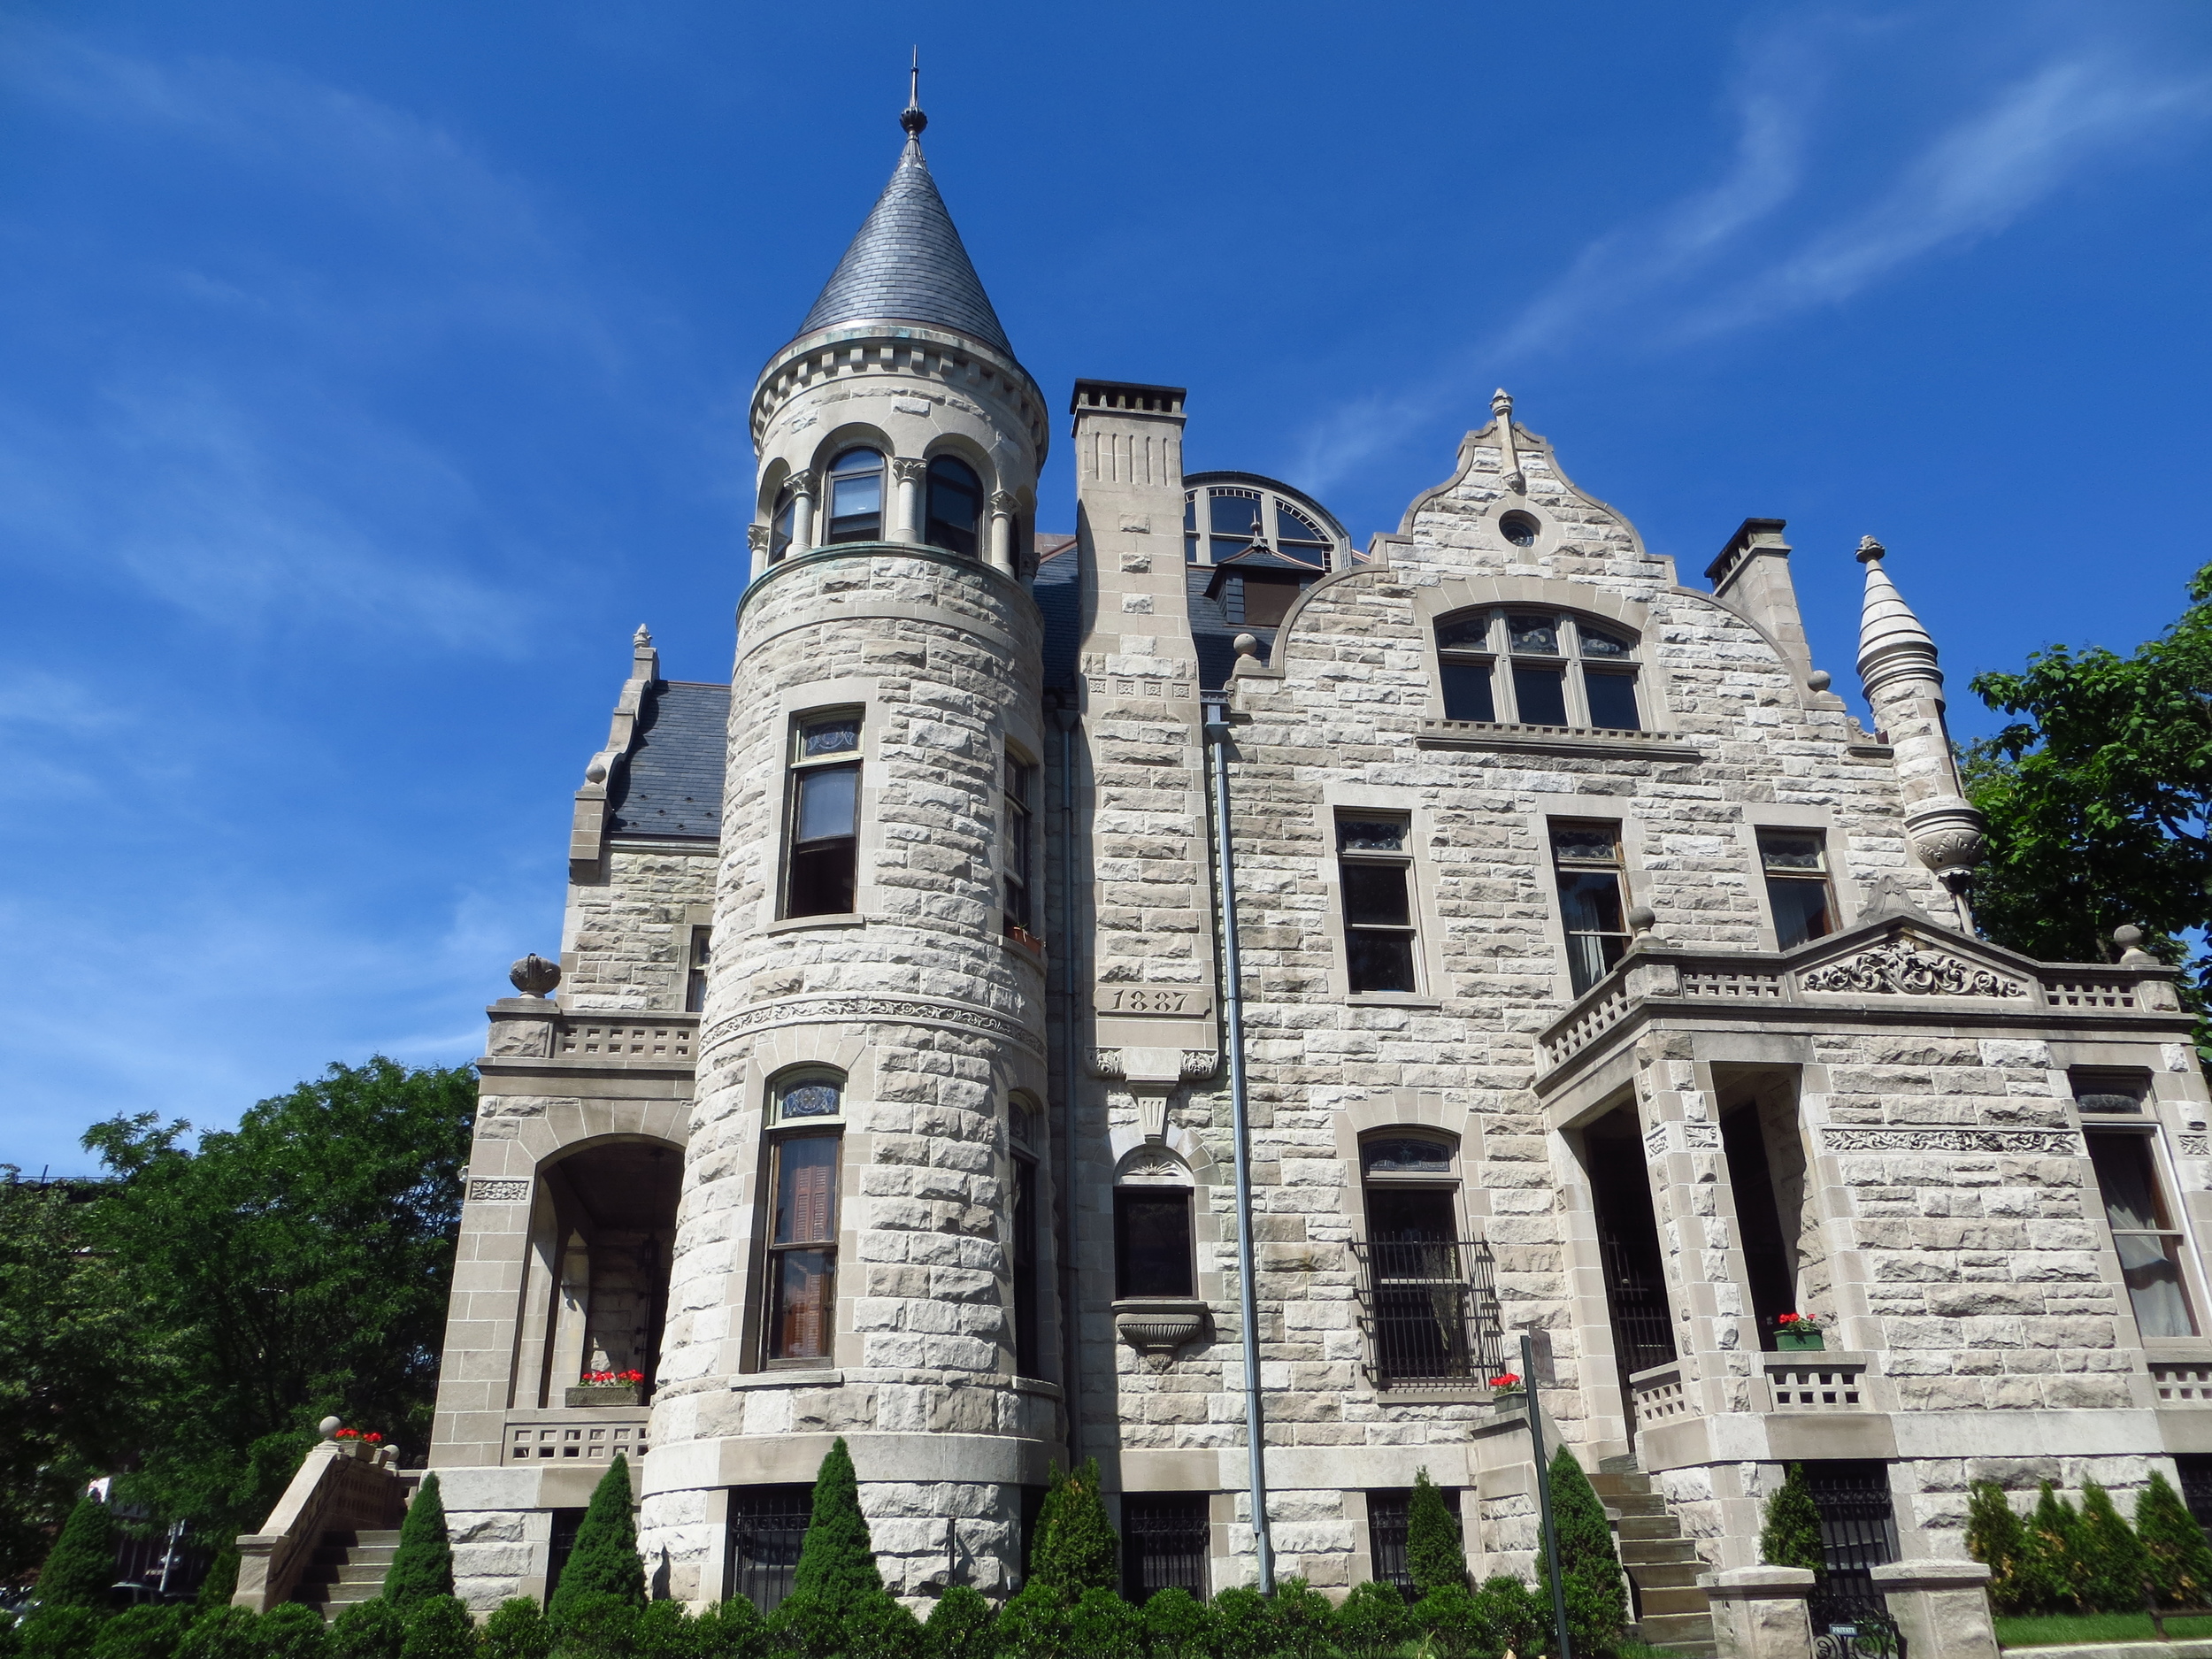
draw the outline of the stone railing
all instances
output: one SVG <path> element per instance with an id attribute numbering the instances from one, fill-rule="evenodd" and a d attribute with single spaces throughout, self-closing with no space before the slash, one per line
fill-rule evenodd
<path id="1" fill-rule="evenodd" d="M 641 1406 L 511 1411 L 506 1415 L 503 1460 L 509 1464 L 547 1463 L 576 1461 L 604 1466 L 619 1452 L 634 1466 L 647 1455 L 649 1409 Z"/>
<path id="2" fill-rule="evenodd" d="M 1869 1364 L 1863 1355 L 1796 1351 L 1763 1353 L 1763 1363 L 1776 1410 L 1855 1411 L 1868 1409 L 1863 1382 Z"/>
<path id="3" fill-rule="evenodd" d="M 2152 1361 L 2148 1367 L 2159 1405 L 2212 1405 L 2212 1363 Z"/>
<path id="4" fill-rule="evenodd" d="M 1636 1425 L 1640 1430 L 1692 1414 L 1692 1407 L 1684 1386 L 1684 1365 L 1679 1360 L 1632 1374 L 1628 1379 Z"/>
<path id="5" fill-rule="evenodd" d="M 239 1573 L 232 1603 L 261 1612 L 288 1600 L 326 1532 L 391 1529 L 399 1525 L 420 1473 L 403 1475 L 396 1467 L 396 1448 L 373 1448 L 359 1441 L 334 1440 L 335 1418 L 324 1424 L 325 1439 L 311 1450 L 259 1532 L 238 1536 Z"/>
<path id="6" fill-rule="evenodd" d="M 485 1057 L 494 1060 L 551 1060 L 605 1065 L 689 1068 L 695 1064 L 699 1019 L 697 1014 L 582 1010 L 572 1012 L 542 997 L 505 998 L 489 1007 L 490 1028 Z"/>
<path id="7" fill-rule="evenodd" d="M 1616 967 L 1548 1026 L 1538 1038 L 1546 1071 L 1555 1071 L 1650 1005 L 1700 1014 L 1755 1010 L 1762 1018 L 1794 1007 L 1812 1015 L 1893 1005 L 1897 998 L 1938 999 L 1960 1014 L 2031 1019 L 2051 1013 L 2113 1016 L 2178 1014 L 2174 970 L 2162 965 L 2031 964 L 1917 919 L 1900 918 L 1880 932 L 1864 932 L 1850 945 L 1824 940 L 1786 954 L 1678 949 L 1645 937 Z"/>

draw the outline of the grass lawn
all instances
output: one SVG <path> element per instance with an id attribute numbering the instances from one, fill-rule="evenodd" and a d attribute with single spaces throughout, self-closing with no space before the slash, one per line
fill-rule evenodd
<path id="1" fill-rule="evenodd" d="M 1996 1617 L 1993 1623 L 2000 1645 L 2008 1648 L 2070 1643 L 2091 1643 L 2156 1640 L 2156 1633 L 2148 1613 Z M 2168 1636 L 2175 1638 L 2200 1638 L 2212 1636 L 2212 1617 L 2170 1617 L 2165 1621 Z"/>

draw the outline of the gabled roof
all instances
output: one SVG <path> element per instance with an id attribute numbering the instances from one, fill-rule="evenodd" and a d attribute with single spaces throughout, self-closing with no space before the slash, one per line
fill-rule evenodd
<path id="1" fill-rule="evenodd" d="M 800 336 L 849 322 L 876 319 L 901 320 L 956 332 L 1013 357 L 1014 353 L 926 165 L 917 134 L 908 138 L 895 173 L 800 327 Z"/>

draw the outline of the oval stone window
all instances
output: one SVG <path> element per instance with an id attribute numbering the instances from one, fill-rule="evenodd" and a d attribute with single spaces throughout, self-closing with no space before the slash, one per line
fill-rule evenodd
<path id="1" fill-rule="evenodd" d="M 1538 539 L 1540 526 L 1533 517 L 1525 512 L 1514 511 L 1504 514 L 1499 522 L 1500 533 L 1513 545 L 1525 548 L 1533 546 Z"/>

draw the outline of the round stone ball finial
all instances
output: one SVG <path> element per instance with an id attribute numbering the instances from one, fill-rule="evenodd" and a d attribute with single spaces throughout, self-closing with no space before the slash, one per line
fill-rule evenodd
<path id="1" fill-rule="evenodd" d="M 342 1425 L 342 1418 L 332 1415 L 321 1420 L 318 1425 L 318 1430 L 321 1438 L 325 1440 L 334 1439 L 337 1432 Z"/>
<path id="2" fill-rule="evenodd" d="M 1248 632 L 1238 634 L 1233 641 L 1233 648 L 1238 656 L 1247 657 L 1257 657 L 1260 649 L 1260 642 L 1256 635 Z"/>
<path id="3" fill-rule="evenodd" d="M 1832 677 L 1827 671 L 1816 669 L 1808 677 L 1808 685 L 1816 693 L 1827 691 L 1832 683 Z"/>
<path id="4" fill-rule="evenodd" d="M 1878 561 L 1886 556 L 1886 549 L 1872 534 L 1863 535 L 1855 554 L 1856 559 L 1863 564 Z"/>
<path id="5" fill-rule="evenodd" d="M 2145 933 L 2141 928 L 2133 925 L 2123 925 L 2114 930 L 2111 936 L 2114 942 L 2124 951 L 2134 949 L 2140 945 Z"/>
<path id="6" fill-rule="evenodd" d="M 1655 913 L 1650 907 L 1637 905 L 1630 908 L 1626 913 L 1626 922 L 1632 936 L 1640 937 L 1648 933 L 1655 925 Z"/>
<path id="7" fill-rule="evenodd" d="M 524 996 L 542 998 L 560 983 L 562 973 L 557 964 L 532 953 L 513 964 L 510 972 L 511 981 Z"/>

